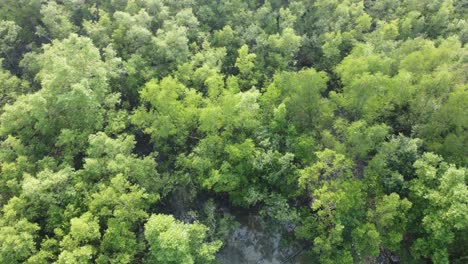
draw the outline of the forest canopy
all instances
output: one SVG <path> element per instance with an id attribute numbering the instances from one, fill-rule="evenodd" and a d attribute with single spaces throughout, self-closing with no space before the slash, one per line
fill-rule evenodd
<path id="1" fill-rule="evenodd" d="M 225 245 L 228 237 L 239 223 L 223 207 L 260 218 L 265 228 L 290 237 L 281 243 L 301 245 L 301 263 L 466 263 L 468 239 L 468 49 L 468 4 L 462 0 L 155 0 L 1 0 L 0 5 L 0 264 L 145 263 L 180 264 L 222 263 L 217 254 Z M 176 209 L 182 203 L 185 212 Z"/>

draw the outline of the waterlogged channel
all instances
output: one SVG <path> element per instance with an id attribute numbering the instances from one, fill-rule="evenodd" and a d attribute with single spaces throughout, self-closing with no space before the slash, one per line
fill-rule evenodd
<path id="1" fill-rule="evenodd" d="M 215 210 L 219 213 L 231 215 L 237 223 L 236 226 L 223 241 L 223 246 L 217 254 L 217 260 L 222 264 L 295 264 L 310 263 L 305 260 L 303 246 L 296 243 L 286 243 L 286 240 L 291 240 L 293 231 L 292 227 L 280 226 L 275 226 L 273 223 L 265 224 L 257 212 L 253 212 L 246 210 L 236 210 L 226 206 L 220 206 Z M 185 191 L 179 190 L 169 199 L 166 207 L 167 213 L 172 214 L 177 218 L 187 223 L 193 222 L 196 219 L 192 217 L 190 212 L 196 207 L 200 210 L 205 204 L 206 200 L 190 198 Z"/>
<path id="2" fill-rule="evenodd" d="M 287 264 L 305 263 L 300 261 L 302 249 L 299 245 L 292 246 L 290 245 L 286 246 L 283 240 L 288 234 L 284 231 L 275 231 L 265 229 L 263 223 L 259 217 L 255 215 L 239 215 L 233 214 L 240 224 L 224 242 L 224 246 L 217 255 L 219 262 L 223 264 L 237 264 L 241 263 L 250 264 Z"/>

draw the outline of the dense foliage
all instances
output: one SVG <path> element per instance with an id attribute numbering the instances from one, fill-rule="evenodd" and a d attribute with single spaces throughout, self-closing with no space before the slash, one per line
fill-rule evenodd
<path id="1" fill-rule="evenodd" d="M 196 0 L 4 0 L 0 1 L 0 263 L 183 263 L 216 263 L 216 254 L 235 220 L 216 212 L 220 203 L 259 214 L 273 229 L 292 225 L 295 238 L 306 248 L 310 263 L 374 263 L 385 258 L 410 263 L 466 263 L 468 239 L 468 52 L 468 5 L 464 0 L 228 0 L 218 1 Z M 183 202 L 202 201 L 189 220 L 173 218 L 169 204 L 175 198 Z"/>

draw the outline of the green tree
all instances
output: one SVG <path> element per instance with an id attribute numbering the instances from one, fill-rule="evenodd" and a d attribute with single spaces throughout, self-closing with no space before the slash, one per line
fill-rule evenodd
<path id="1" fill-rule="evenodd" d="M 164 153 L 168 152 L 167 148 L 184 147 L 196 126 L 198 115 L 198 109 L 202 103 L 202 99 L 199 93 L 192 89 L 187 88 L 177 80 L 171 77 L 166 77 L 159 82 L 155 80 L 148 82 L 141 93 L 141 100 L 148 103 L 152 106 L 149 111 L 142 107 L 136 110 L 132 118 L 133 123 L 144 130 L 147 134 L 151 135 L 152 141 L 161 146 L 160 148 Z"/>
<path id="2" fill-rule="evenodd" d="M 13 63 L 11 56 L 12 51 L 20 44 L 21 39 L 19 38 L 19 34 L 21 30 L 21 27 L 17 25 L 14 21 L 2 20 L 0 22 L 0 54 L 6 57 L 9 63 Z"/>
<path id="3" fill-rule="evenodd" d="M 235 64 L 239 71 L 238 77 L 240 82 L 240 86 L 245 90 L 252 88 L 257 82 L 256 74 L 254 70 L 255 68 L 255 64 L 256 54 L 248 53 L 248 45 L 243 45 L 238 51 L 238 57 Z"/>
<path id="4" fill-rule="evenodd" d="M 88 203 L 90 212 L 98 218 L 101 225 L 106 227 L 100 242 L 99 253 L 96 263 L 131 263 L 135 261 L 135 256 L 142 253 L 144 248 L 142 241 L 137 241 L 138 229 L 139 226 L 148 216 L 146 212 L 150 204 L 154 203 L 154 198 L 147 194 L 143 189 L 136 185 L 132 185 L 124 179 L 124 175 L 120 174 L 111 179 L 109 186 L 102 184 L 99 187 L 100 191 L 93 194 Z"/>
<path id="5" fill-rule="evenodd" d="M 1 119 L 0 133 L 4 136 L 11 135 L 18 137 L 23 143 L 31 147 L 31 154 L 40 159 L 46 154 L 71 160 L 75 154 L 82 150 L 88 135 L 103 127 L 103 115 L 105 106 L 115 104 L 115 97 L 109 97 L 108 78 L 108 65 L 102 61 L 99 52 L 93 45 L 90 39 L 73 35 L 62 41 L 54 41 L 52 45 L 46 45 L 42 54 L 37 55 L 36 59 L 40 68 L 37 77 L 43 88 L 35 93 L 21 96 L 13 104 L 5 106 Z"/>
<path id="6" fill-rule="evenodd" d="M 388 194 L 395 192 L 405 197 L 408 195 L 408 182 L 415 177 L 415 171 L 413 165 L 416 160 L 420 158 L 422 150 L 421 149 L 422 141 L 419 139 L 412 139 L 401 135 L 391 138 L 389 142 L 383 143 L 379 148 L 376 155 L 369 161 L 364 173 L 367 184 L 376 195 L 381 192 Z"/>
<path id="7" fill-rule="evenodd" d="M 468 214 L 464 209 L 468 195 L 468 191 L 466 183 L 466 168 L 457 168 L 442 161 L 441 157 L 431 153 L 425 153 L 422 158 L 416 161 L 413 165 L 416 169 L 417 178 L 412 180 L 410 189 L 415 205 L 419 212 L 417 221 L 421 228 L 420 230 L 422 237 L 417 238 L 412 247 L 412 253 L 417 257 L 427 257 L 438 263 L 449 263 L 449 250 L 454 250 L 459 255 L 459 250 L 463 250 L 457 246 L 457 240 L 464 239 L 468 226 Z"/>
<path id="8" fill-rule="evenodd" d="M 68 263 L 91 263 L 96 253 L 96 248 L 94 245 L 101 237 L 98 221 L 88 212 L 77 218 L 70 219 L 70 231 L 63 239 L 60 244 L 62 251 L 58 257 L 57 263 L 63 264 Z"/>
<path id="9" fill-rule="evenodd" d="M 154 160 L 154 156 L 150 155 L 140 158 L 132 152 L 135 146 L 135 140 L 133 136 L 122 134 L 116 138 L 112 138 L 101 132 L 89 136 L 89 145 L 86 151 L 87 155 L 84 159 L 83 169 L 77 172 L 82 179 L 87 188 L 94 190 L 96 187 L 96 183 L 108 183 L 111 179 L 117 175 L 122 174 L 124 179 L 138 184 L 153 194 L 154 197 L 158 197 L 159 192 L 164 185 L 159 174 L 156 170 L 156 163 Z M 170 186 L 165 187 L 170 188 Z"/>
<path id="10" fill-rule="evenodd" d="M 5 263 L 10 263 L 14 264 L 19 263 L 23 263 L 30 256 L 36 252 L 36 248 L 35 241 L 36 233 L 39 229 L 38 225 L 29 222 L 25 219 L 21 219 L 12 223 L 11 223 L 2 217 L 0 220 L 0 262 Z"/>
<path id="11" fill-rule="evenodd" d="M 41 19 L 44 25 L 45 25 L 45 29 L 38 25 L 37 32 L 38 34 L 51 39 L 63 39 L 68 37 L 72 33 L 76 32 L 77 28 L 73 24 L 71 20 L 71 15 L 68 11 L 64 6 L 59 4 L 55 1 L 49 1 L 42 5 L 40 12 L 42 17 Z M 47 32 L 44 31 L 47 30 Z"/>
<path id="12" fill-rule="evenodd" d="M 380 197 L 375 206 L 375 210 L 368 210 L 368 217 L 375 225 L 374 229 L 378 233 L 381 240 L 380 245 L 386 249 L 394 251 L 398 251 L 402 248 L 401 243 L 406 232 L 407 228 L 409 213 L 412 203 L 405 198 L 401 199 L 398 194 L 394 193 Z"/>
<path id="13" fill-rule="evenodd" d="M 9 72 L 1 68 L 0 71 L 0 108 L 3 109 L 3 106 L 7 104 L 12 104 L 20 95 L 25 94 L 31 91 L 29 83 L 13 75 Z M 0 63 L 1 65 L 1 60 Z"/>
<path id="14" fill-rule="evenodd" d="M 332 108 L 327 100 L 320 95 L 325 91 L 328 78 L 325 72 L 318 72 L 312 68 L 302 70 L 298 72 L 285 72 L 276 74 L 272 83 L 267 88 L 261 99 L 265 105 L 262 105 L 268 115 L 275 113 L 273 109 L 283 104 L 286 112 L 285 121 L 293 126 L 301 133 L 308 131 L 314 131 L 314 129 L 326 123 L 332 115 Z"/>
<path id="15" fill-rule="evenodd" d="M 157 262 L 170 264 L 171 263 L 185 263 L 189 264 L 194 263 L 213 263 L 215 257 L 214 255 L 222 245 L 221 241 L 207 242 L 205 241 L 207 229 L 204 225 L 198 223 L 190 224 L 184 224 L 176 220 L 172 216 L 164 215 L 152 215 L 145 225 L 145 237 L 149 244 L 149 252 L 147 262 L 150 263 Z"/>

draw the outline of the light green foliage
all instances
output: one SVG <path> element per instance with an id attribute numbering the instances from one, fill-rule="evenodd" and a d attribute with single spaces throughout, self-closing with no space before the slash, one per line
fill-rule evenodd
<path id="1" fill-rule="evenodd" d="M 196 33 L 198 32 L 198 28 L 199 24 L 197 17 L 193 14 L 192 8 L 187 8 L 180 10 L 175 16 L 175 20 L 178 26 L 184 27 L 187 28 L 187 33 L 188 37 L 192 39 L 192 38 L 196 37 Z"/>
<path id="2" fill-rule="evenodd" d="M 390 114 L 395 108 L 404 105 L 405 101 L 401 102 L 401 100 L 407 100 L 413 91 L 406 86 L 410 83 L 409 75 L 403 72 L 391 79 L 387 74 L 390 74 L 389 64 L 391 60 L 386 61 L 378 56 L 372 56 L 366 61 L 358 60 L 353 60 L 352 54 L 344 60 L 336 69 L 339 74 L 343 73 L 342 78 L 343 84 L 345 85 L 343 94 L 339 95 L 344 97 L 339 101 L 350 113 L 353 118 L 362 118 L 367 121 L 372 122 L 381 116 Z M 364 47 L 358 47 L 355 51 L 364 53 L 366 48 Z M 375 75 L 367 71 L 374 71 Z"/>
<path id="3" fill-rule="evenodd" d="M 179 65 L 183 63 L 188 61 L 189 54 L 188 37 L 187 27 L 180 26 L 173 22 L 167 22 L 163 28 L 158 29 L 155 36 L 152 41 L 152 51 L 155 61 L 159 62 L 158 69 L 162 72 L 168 73 L 168 70 L 176 68 L 173 65 Z"/>
<path id="4" fill-rule="evenodd" d="M 436 39 L 438 35 L 446 37 L 454 33 L 462 32 L 461 27 L 466 19 L 462 14 L 461 1 L 445 0 L 443 1 L 377 1 L 370 4 L 369 14 L 384 21 L 399 19 L 398 24 L 401 29 L 403 38 L 414 38 L 418 36 L 426 35 Z"/>
<path id="5" fill-rule="evenodd" d="M 28 222 L 26 219 L 21 219 L 13 223 L 9 223 L 2 218 L 0 218 L 0 262 L 3 263 L 13 263 L 11 264 L 21 263 L 27 259 L 31 255 L 36 252 L 36 249 L 34 239 L 39 228 L 36 224 Z"/>
<path id="6" fill-rule="evenodd" d="M 30 91 L 30 87 L 29 83 L 13 75 L 7 71 L 2 68 L 0 71 L 0 108 L 3 108 L 4 105 L 13 103 L 15 99 L 21 95 L 26 93 Z M 1 65 L 1 60 L 0 63 Z"/>
<path id="7" fill-rule="evenodd" d="M 249 89 L 258 82 L 255 78 L 255 71 L 254 73 L 256 54 L 248 53 L 248 45 L 243 45 L 238 51 L 239 56 L 236 60 L 235 66 L 239 69 L 239 78 L 242 83 L 239 85 L 245 89 Z"/>
<path id="8" fill-rule="evenodd" d="M 58 257 L 57 263 L 63 264 L 70 263 L 92 263 L 91 261 L 96 251 L 95 247 L 92 244 L 100 239 L 101 235 L 99 231 L 99 225 L 95 218 L 88 212 L 79 217 L 71 219 L 70 224 L 70 233 L 64 237 L 60 244 L 62 251 Z"/>
<path id="9" fill-rule="evenodd" d="M 148 103 L 148 108 L 141 107 L 136 110 L 131 118 L 132 123 L 143 130 L 147 134 L 151 137 L 153 144 L 158 147 L 159 155 L 172 161 L 177 157 L 173 156 L 169 158 L 171 151 L 181 151 L 187 148 L 192 141 L 197 139 L 196 128 L 199 117 L 199 108 L 203 103 L 201 95 L 193 89 L 189 89 L 175 78 L 167 77 L 160 81 L 153 80 L 147 83 L 141 93 L 142 100 Z"/>
<path id="10" fill-rule="evenodd" d="M 153 141 L 157 144 L 164 145 L 165 141 L 170 140 L 177 145 L 183 146 L 186 142 L 191 132 L 196 124 L 198 113 L 198 108 L 202 102 L 201 97 L 195 90 L 189 89 L 172 77 L 167 77 L 159 82 L 155 80 L 148 82 L 141 93 L 141 98 L 152 106 L 149 111 L 143 108 L 139 108 L 135 113 L 132 118 L 133 123 L 138 126 L 144 128 L 145 133 L 151 135 Z"/>
<path id="11" fill-rule="evenodd" d="M 356 219 L 362 219 L 364 215 L 364 209 L 362 187 L 358 182 L 349 180 L 347 181 L 340 181 L 340 185 L 335 183 L 333 186 L 327 184 L 320 188 L 315 190 L 313 195 L 314 201 L 311 208 L 317 212 L 315 228 L 316 236 L 313 240 L 314 244 L 314 252 L 319 256 L 320 262 L 327 263 L 353 263 L 353 251 L 357 254 L 358 258 L 362 254 L 370 254 L 374 253 L 373 249 L 379 246 L 374 244 L 379 241 L 373 229 L 365 230 L 372 227 L 358 227 L 359 221 Z"/>
<path id="12" fill-rule="evenodd" d="M 353 263 L 350 244 L 345 242 L 349 239 L 344 236 L 357 224 L 352 220 L 363 214 L 363 209 L 361 186 L 358 182 L 352 180 L 352 162 L 342 155 L 334 152 L 333 150 L 325 149 L 324 151 L 315 153 L 318 159 L 315 164 L 302 170 L 299 180 L 299 187 L 307 191 L 312 199 L 311 208 L 317 214 L 311 219 L 306 221 L 312 220 L 312 234 L 315 234 L 315 238 L 312 237 L 314 244 L 314 252 L 320 257 L 320 262 L 327 263 L 332 263 L 336 262 L 345 263 Z M 356 240 L 362 239 L 362 231 L 356 230 L 354 235 Z M 307 236 L 309 235 L 301 233 L 308 229 L 298 229 L 298 236 Z"/>
<path id="13" fill-rule="evenodd" d="M 376 229 L 376 227 L 372 224 L 366 223 L 353 230 L 352 234 L 353 240 L 357 242 L 355 246 L 360 255 L 367 256 L 378 256 L 380 248 L 379 247 L 381 240 L 380 236 Z"/>
<path id="14" fill-rule="evenodd" d="M 203 185 L 208 188 L 219 192 L 224 191 L 233 191 L 241 188 L 241 186 L 246 186 L 247 180 L 243 176 L 252 170 L 251 165 L 249 161 L 252 160 L 255 153 L 255 145 L 251 140 L 247 140 L 240 144 L 235 144 L 227 145 L 224 150 L 226 154 L 227 160 L 223 162 L 219 170 L 212 170 L 208 179 L 203 182 Z"/>
<path id="15" fill-rule="evenodd" d="M 40 246 L 40 250 L 30 257 L 29 257 L 25 263 L 32 264 L 45 264 L 53 262 L 56 258 L 55 254 L 60 251 L 59 250 L 59 242 L 55 239 L 51 238 L 47 238 L 42 240 Z"/>
<path id="16" fill-rule="evenodd" d="M 377 52 L 370 46 L 358 46 L 337 68 L 337 73 L 341 76 L 344 86 L 343 93 L 335 96 L 339 104 L 354 118 L 362 118 L 370 124 L 382 119 L 397 130 L 394 132 L 401 132 L 408 135 L 412 133 L 422 138 L 430 149 L 439 151 L 445 154 L 449 161 L 463 161 L 454 159 L 462 152 L 465 122 L 455 116 L 441 118 L 444 114 L 445 109 L 460 108 L 456 112 L 462 114 L 464 110 L 450 95 L 457 94 L 459 98 L 464 96 L 465 91 L 462 56 L 464 50 L 456 39 L 450 38 L 436 46 L 433 42 L 425 40 L 411 40 L 404 42 L 390 55 Z M 454 147 L 443 147 L 444 142 Z M 462 143 L 460 147 L 456 147 L 458 142 Z"/>
<path id="17" fill-rule="evenodd" d="M 83 22 L 83 27 L 87 34 L 93 41 L 96 46 L 101 48 L 106 46 L 110 44 L 112 31 L 113 28 L 111 19 L 106 11 L 99 10 L 99 19 L 96 21 L 87 20 Z M 124 21 L 118 20 L 117 23 L 123 23 Z"/>
<path id="18" fill-rule="evenodd" d="M 200 117 L 200 125 L 199 129 L 203 132 L 210 133 L 219 132 L 223 132 L 227 138 L 234 136 L 234 131 L 238 130 L 242 130 L 246 133 L 250 132 L 259 125 L 258 117 L 259 109 L 258 99 L 260 94 L 257 90 L 251 89 L 251 90 L 234 94 L 228 90 L 220 97 L 206 107 L 201 110 Z"/>
<path id="19" fill-rule="evenodd" d="M 405 198 L 401 200 L 398 194 L 392 192 L 392 194 L 383 196 L 380 200 L 376 202 L 375 211 L 369 211 L 368 214 L 369 219 L 375 224 L 375 228 L 381 236 L 381 245 L 390 250 L 398 251 L 401 245 L 400 244 L 406 231 L 408 219 L 408 212 L 413 204 Z"/>
<path id="20" fill-rule="evenodd" d="M 24 173 L 29 172 L 33 167 L 26 156 L 26 151 L 24 146 L 20 143 L 18 139 L 11 137 L 9 137 L 1 143 L 0 161 L 1 159 L 1 171 L 2 179 L 0 182 L 0 205 L 5 204 L 8 200 L 10 198 L 14 196 L 19 196 L 21 191 L 21 184 L 22 178 Z"/>
<path id="21" fill-rule="evenodd" d="M 24 143 L 33 143 L 36 149 L 36 155 L 52 154 L 54 145 L 58 145 L 54 155 L 70 159 L 72 155 L 81 149 L 88 135 L 98 129 L 102 128 L 103 120 L 103 103 L 108 92 L 107 79 L 107 67 L 101 59 L 99 52 L 92 44 L 90 40 L 76 35 L 72 35 L 63 41 L 54 41 L 53 45 L 44 46 L 44 53 L 37 56 L 40 69 L 37 76 L 41 83 L 42 89 L 36 93 L 20 96 L 14 104 L 5 106 L 4 111 L 0 118 L 1 122 L 0 130 L 2 135 L 15 135 Z"/>
<path id="22" fill-rule="evenodd" d="M 161 263 L 180 263 L 184 264 L 201 263 L 212 263 L 214 260 L 214 253 L 221 247 L 222 243 L 218 241 L 207 243 L 205 240 L 207 229 L 205 226 L 197 223 L 191 224 L 185 224 L 175 220 L 172 216 L 162 215 L 152 215 L 145 225 L 145 237 L 149 244 L 150 248 L 147 262 L 152 263 L 156 262 Z"/>
<path id="23" fill-rule="evenodd" d="M 108 74 L 104 62 L 103 63 L 99 52 L 88 38 L 73 35 L 62 41 L 55 41 L 50 45 L 45 45 L 43 54 L 38 55 L 37 59 L 41 70 L 38 73 L 38 77 L 41 83 L 42 89 L 44 94 L 54 93 L 61 94 L 73 90 L 73 85 L 80 84 L 91 91 L 89 96 L 92 98 L 95 93 L 96 99 L 103 100 L 108 88 L 106 83 Z"/>
<path id="24" fill-rule="evenodd" d="M 21 182 L 23 178 L 23 174 L 31 170 L 31 165 L 27 158 L 21 154 L 17 155 L 12 153 L 14 156 L 14 158 L 10 160 L 4 156 L 1 163 L 2 169 L 1 171 L 2 175 L 2 180 L 0 183 L 0 188 L 1 192 L 0 199 L 0 204 L 5 204 L 11 197 L 20 195 L 21 189 Z M 13 138 L 9 138 L 3 142 L 2 147 L 6 148 L 9 147 L 15 148 L 16 147 L 22 148 L 21 144 Z M 13 152 L 17 150 L 15 149 Z"/>
<path id="25" fill-rule="evenodd" d="M 88 204 L 90 212 L 97 216 L 101 222 L 106 223 L 107 228 L 103 234 L 101 244 L 99 249 L 100 253 L 97 259 L 97 263 L 108 263 L 108 261 L 120 263 L 133 263 L 136 254 L 142 252 L 143 246 L 141 242 L 137 241 L 136 226 L 148 217 L 146 212 L 149 202 L 150 196 L 142 189 L 136 185 L 132 185 L 120 174 L 113 178 L 108 186 L 101 185 L 99 192 L 93 194 Z"/>
<path id="26" fill-rule="evenodd" d="M 394 192 L 401 194 L 407 194 L 407 185 L 405 181 L 411 180 L 415 175 L 413 164 L 420 156 L 421 152 L 421 140 L 417 139 L 412 139 L 399 135 L 399 136 L 391 138 L 389 142 L 383 143 L 378 152 L 371 160 L 366 168 L 365 175 L 368 181 L 369 186 L 372 186 L 372 189 L 377 192 L 380 190 L 387 194 Z"/>
<path id="27" fill-rule="evenodd" d="M 122 135 L 114 139 L 101 132 L 89 136 L 89 146 L 87 150 L 87 156 L 84 160 L 83 170 L 78 172 L 84 182 L 90 185 L 89 188 L 95 188 L 94 183 L 105 180 L 107 181 L 118 174 L 122 174 L 123 178 L 139 184 L 146 189 L 154 193 L 154 197 L 157 197 L 157 193 L 162 187 L 162 182 L 156 170 L 156 164 L 151 154 L 141 159 L 131 152 L 135 146 L 134 136 Z"/>
<path id="28" fill-rule="evenodd" d="M 433 118 L 426 124 L 422 126 L 420 134 L 427 140 L 427 144 L 430 149 L 448 158 L 449 161 L 459 164 L 468 164 L 468 159 L 466 147 L 467 147 L 468 135 L 466 132 L 468 128 L 467 108 L 466 103 L 468 99 L 468 89 L 466 85 L 462 86 L 457 86 L 448 96 L 447 100 L 438 111 L 434 113 Z"/>
<path id="29" fill-rule="evenodd" d="M 329 149 L 325 149 L 324 151 L 318 152 L 315 153 L 318 159 L 318 161 L 311 166 L 306 168 L 301 171 L 301 176 L 299 179 L 299 184 L 301 188 L 306 189 L 311 189 L 320 188 L 324 184 L 332 183 L 341 180 L 345 180 L 351 177 L 352 173 L 351 171 L 353 163 L 349 160 L 343 155 L 335 152 Z"/>
<path id="30" fill-rule="evenodd" d="M 142 243 L 138 241 L 136 236 L 134 232 L 129 231 L 129 224 L 125 222 L 120 222 L 120 219 L 112 218 L 107 222 L 107 228 L 103 236 L 100 249 L 101 253 L 96 260 L 97 263 L 120 263 L 122 264 L 127 263 L 131 263 L 135 260 L 135 255 L 140 252 L 143 248 Z"/>
<path id="31" fill-rule="evenodd" d="M 115 28 L 111 34 L 112 41 L 116 48 L 121 54 L 122 57 L 126 59 L 133 53 L 141 53 L 148 49 L 151 44 L 152 34 L 149 28 L 151 18 L 143 9 L 138 14 L 132 15 L 125 12 L 115 12 L 113 16 L 115 22 L 111 25 Z M 107 21 L 108 19 L 105 14 L 103 15 L 95 26 L 96 28 L 102 23 L 112 23 Z"/>
<path id="32" fill-rule="evenodd" d="M 186 85 L 192 87 L 201 92 L 206 92 L 207 78 L 219 76 L 226 54 L 226 48 L 212 47 L 209 42 L 203 41 L 200 48 L 196 47 L 197 52 L 191 57 L 190 61 L 179 66 L 175 76 Z"/>
<path id="33" fill-rule="evenodd" d="M 260 155 L 261 151 L 253 140 L 246 137 L 252 133 L 259 124 L 258 117 L 259 106 L 257 101 L 260 94 L 256 89 L 233 94 L 227 89 L 223 95 L 213 99 L 206 107 L 200 110 L 199 125 L 200 132 L 207 134 L 197 145 L 189 156 L 180 160 L 181 164 L 194 172 L 204 188 L 212 189 L 217 192 L 232 191 L 232 199 L 238 203 L 253 204 L 259 199 L 257 187 L 252 186 L 247 197 L 243 197 L 244 188 L 251 179 L 248 178 L 255 175 L 254 163 L 256 158 Z"/>
<path id="34" fill-rule="evenodd" d="M 275 70 L 286 70 L 295 64 L 295 56 L 298 51 L 301 44 L 302 38 L 291 28 L 286 28 L 280 33 L 272 35 L 265 36 L 259 39 L 259 47 L 253 51 L 259 56 L 262 56 L 259 59 L 259 64 L 264 67 L 266 72 L 270 74 L 275 72 Z"/>
<path id="35" fill-rule="evenodd" d="M 21 29 L 15 22 L 6 20 L 1 20 L 0 23 L 0 51 L 3 56 L 7 56 L 8 57 L 9 52 L 17 45 L 19 40 L 18 36 Z"/>
<path id="36" fill-rule="evenodd" d="M 279 107 L 283 104 L 286 112 L 284 117 L 286 122 L 295 126 L 300 132 L 309 130 L 309 131 L 327 121 L 331 114 L 331 110 L 327 101 L 321 97 L 321 93 L 326 89 L 327 75 L 323 72 L 318 72 L 313 69 L 307 69 L 297 72 L 286 72 L 275 75 L 274 80 L 266 89 L 265 93 L 262 97 L 263 102 L 265 102 L 265 108 L 272 113 L 273 107 Z"/>
<path id="37" fill-rule="evenodd" d="M 294 208 L 289 205 L 287 200 L 280 195 L 272 194 L 265 200 L 266 205 L 264 209 L 260 213 L 262 216 L 271 218 L 278 223 L 293 223 L 297 222 L 299 217 L 297 213 Z"/>
<path id="38" fill-rule="evenodd" d="M 462 234 L 467 232 L 468 215 L 465 209 L 468 195 L 466 172 L 466 168 L 456 168 L 455 166 L 444 163 L 440 157 L 431 153 L 426 153 L 422 158 L 416 161 L 414 165 L 416 169 L 417 178 L 412 180 L 410 188 L 416 200 L 416 204 L 423 214 L 421 221 L 422 227 L 422 232 L 427 233 L 426 237 L 417 239 L 412 249 L 413 253 L 417 256 L 422 256 L 431 257 L 435 262 L 442 263 L 449 263 L 448 247 L 455 242 L 456 234 Z"/>
<path id="39" fill-rule="evenodd" d="M 335 120 L 334 129 L 337 131 L 345 138 L 345 142 L 349 149 L 349 152 L 359 159 L 366 159 L 366 158 L 370 152 L 375 150 L 385 139 L 388 134 L 390 129 L 387 125 L 383 124 L 376 125 L 372 126 L 368 126 L 365 121 L 360 120 L 350 124 L 345 121 L 341 119 Z"/>
<path id="40" fill-rule="evenodd" d="M 325 151 L 316 153 L 318 160 L 314 165 L 303 170 L 299 179 L 300 188 L 307 189 L 311 196 L 311 208 L 316 212 L 316 216 L 306 221 L 304 227 L 298 230 L 298 235 L 308 237 L 302 232 L 310 232 L 315 235 L 314 242 L 314 250 L 318 255 L 323 263 L 341 262 L 345 263 L 359 261 L 371 256 L 378 256 L 382 246 L 392 250 L 398 250 L 404 234 L 408 217 L 406 215 L 411 206 L 411 202 L 406 199 L 401 199 L 395 192 L 388 196 L 384 196 L 376 202 L 375 209 L 366 212 L 363 183 L 351 178 L 352 163 L 342 155 L 327 149 Z"/>
<path id="41" fill-rule="evenodd" d="M 132 185 L 124 179 L 123 175 L 120 174 L 111 179 L 110 185 L 106 187 L 100 186 L 100 191 L 92 195 L 91 199 L 89 202 L 89 211 L 103 220 L 113 216 L 121 222 L 127 222 L 131 224 L 146 218 L 147 216 L 145 210 L 148 204 L 147 200 L 149 195 L 142 189 L 141 189 L 136 185 Z"/>
<path id="42" fill-rule="evenodd" d="M 48 220 L 43 228 L 45 231 L 52 232 L 54 228 L 58 228 L 67 218 L 66 209 L 60 205 L 65 204 L 72 205 L 75 201 L 76 203 L 77 195 L 73 187 L 73 178 L 75 175 L 71 168 L 66 168 L 57 172 L 53 172 L 47 169 L 41 172 L 35 177 L 25 174 L 23 177 L 21 198 L 27 201 L 27 207 L 23 209 L 30 208 L 24 212 L 31 218 L 38 219 L 44 217 Z"/>
<path id="43" fill-rule="evenodd" d="M 363 39 L 363 34 L 367 32 L 371 26 L 372 18 L 366 12 L 364 6 L 364 1 L 360 0 L 343 1 L 339 0 L 321 0 L 313 2 L 303 1 L 306 11 L 306 15 L 301 16 L 301 20 L 297 23 L 301 34 L 306 34 L 304 46 L 309 47 L 314 47 L 302 52 L 306 56 L 305 60 L 316 60 L 312 62 L 322 68 L 329 68 L 337 64 L 351 49 L 357 41 Z"/>
<path id="44" fill-rule="evenodd" d="M 68 37 L 72 33 L 76 31 L 76 27 L 72 24 L 71 19 L 71 15 L 68 11 L 64 6 L 59 4 L 55 1 L 48 1 L 47 3 L 42 5 L 40 12 L 43 19 L 41 19 L 45 26 L 45 29 L 39 26 L 37 30 L 39 35 L 42 35 L 51 39 L 63 39 Z M 47 29 L 47 32 L 43 31 Z"/>

